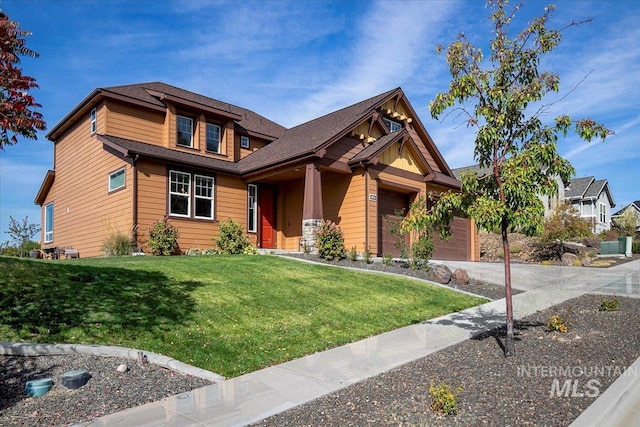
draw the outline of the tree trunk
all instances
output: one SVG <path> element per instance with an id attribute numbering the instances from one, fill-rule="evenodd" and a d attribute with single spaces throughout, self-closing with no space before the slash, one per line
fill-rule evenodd
<path id="1" fill-rule="evenodd" d="M 513 313 L 512 294 L 511 281 L 510 258 L 508 235 L 508 225 L 506 219 L 503 218 L 502 223 L 502 239 L 504 255 L 505 283 L 506 315 L 506 336 L 504 346 L 504 353 L 505 357 L 515 356 L 515 348 L 513 326 Z"/>

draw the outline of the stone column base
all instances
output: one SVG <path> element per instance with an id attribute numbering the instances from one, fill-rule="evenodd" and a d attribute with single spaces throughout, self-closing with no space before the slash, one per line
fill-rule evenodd
<path id="1" fill-rule="evenodd" d="M 316 234 L 316 232 L 320 227 L 323 220 L 321 219 L 304 219 L 302 222 L 302 236 L 300 244 L 301 245 L 301 249 L 305 252 L 317 254 L 318 252 Z"/>

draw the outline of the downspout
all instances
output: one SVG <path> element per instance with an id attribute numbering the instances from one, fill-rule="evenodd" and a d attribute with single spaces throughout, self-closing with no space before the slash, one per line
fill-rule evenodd
<path id="1" fill-rule="evenodd" d="M 370 221 L 369 214 L 369 181 L 368 168 L 363 165 L 364 169 L 365 187 L 365 243 L 364 241 L 365 246 L 364 250 L 365 252 L 369 250 L 369 219 Z"/>
<path id="2" fill-rule="evenodd" d="M 136 154 L 132 161 L 132 183 L 133 187 L 132 192 L 132 234 L 133 240 L 136 245 L 135 251 L 138 252 L 138 190 L 137 163 L 139 156 L 140 155 Z"/>

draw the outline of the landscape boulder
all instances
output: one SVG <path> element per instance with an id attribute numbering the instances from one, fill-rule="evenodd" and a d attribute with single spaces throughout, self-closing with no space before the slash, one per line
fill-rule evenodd
<path id="1" fill-rule="evenodd" d="M 574 262 L 577 258 L 576 254 L 568 253 L 563 253 L 563 254 L 561 258 L 562 264 L 568 266 L 573 266 Z"/>
<path id="2" fill-rule="evenodd" d="M 442 284 L 447 284 L 451 281 L 452 273 L 450 269 L 446 266 L 441 264 L 435 264 L 430 267 L 428 276 L 429 280 Z"/>
<path id="3" fill-rule="evenodd" d="M 468 285 L 470 280 L 469 277 L 468 273 L 463 269 L 456 269 L 453 274 L 452 279 L 456 284 L 461 285 Z"/>
<path id="4" fill-rule="evenodd" d="M 591 266 L 592 260 L 590 257 L 586 256 L 581 259 L 581 262 L 583 267 L 587 267 Z"/>

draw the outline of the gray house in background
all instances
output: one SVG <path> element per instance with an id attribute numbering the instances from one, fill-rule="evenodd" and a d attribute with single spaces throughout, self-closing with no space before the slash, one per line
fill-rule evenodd
<path id="1" fill-rule="evenodd" d="M 617 219 L 621 217 L 629 210 L 631 210 L 636 218 L 636 232 L 640 232 L 640 199 L 627 205 L 612 215 L 613 222 L 615 223 Z"/>
<path id="2" fill-rule="evenodd" d="M 551 197 L 539 194 L 538 197 L 542 201 L 544 208 L 544 217 L 547 218 L 550 214 L 565 197 L 565 185 L 559 177 L 555 177 L 558 185 L 558 192 Z M 476 165 L 464 167 L 453 169 L 452 170 L 455 176 L 460 181 L 462 173 L 466 171 L 471 171 L 480 176 L 486 175 L 491 173 L 491 168 L 482 168 Z"/>
<path id="3" fill-rule="evenodd" d="M 611 193 L 607 180 L 596 180 L 593 176 L 572 179 L 564 191 L 564 200 L 571 204 L 580 214 L 580 216 L 589 220 L 592 225 L 592 231 L 597 234 L 611 229 L 612 219 L 612 208 L 615 207 L 615 202 Z"/>

